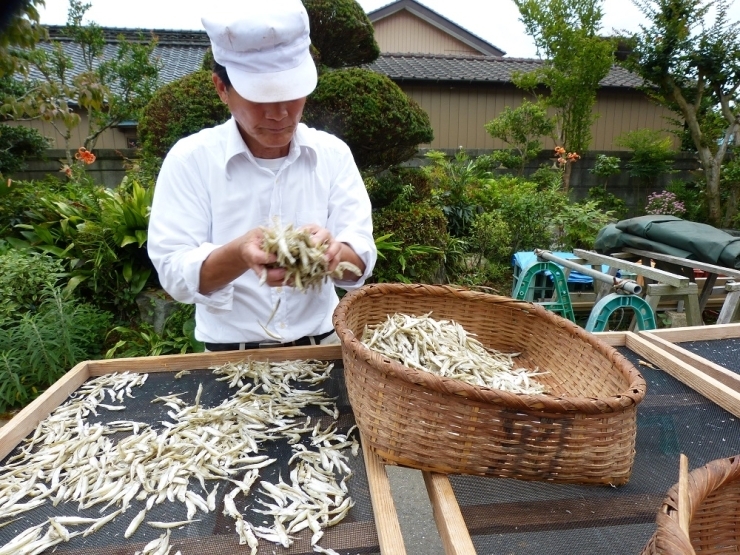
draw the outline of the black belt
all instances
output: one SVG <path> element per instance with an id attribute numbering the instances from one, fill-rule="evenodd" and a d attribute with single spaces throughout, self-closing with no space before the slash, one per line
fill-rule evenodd
<path id="1" fill-rule="evenodd" d="M 205 343 L 205 348 L 209 351 L 215 352 L 220 351 L 247 350 L 263 348 L 271 348 L 297 346 L 302 346 L 317 345 L 324 339 L 334 333 L 334 329 L 330 331 L 322 334 L 310 336 L 305 336 L 294 341 L 284 343 L 272 342 L 258 342 L 236 343 Z"/>

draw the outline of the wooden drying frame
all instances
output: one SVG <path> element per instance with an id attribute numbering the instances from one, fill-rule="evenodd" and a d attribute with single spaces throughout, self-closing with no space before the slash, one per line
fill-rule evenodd
<path id="1" fill-rule="evenodd" d="M 740 324 L 668 329 L 636 333 L 630 332 L 605 332 L 594 334 L 613 347 L 626 347 L 643 358 L 645 362 L 657 366 L 727 411 L 740 417 L 740 377 L 733 373 L 676 345 L 682 341 L 740 338 Z M 205 368 L 235 360 L 233 352 L 210 353 L 89 361 L 77 365 L 0 429 L 0 459 L 8 455 L 36 426 L 89 378 L 114 372 L 177 372 L 183 370 Z M 447 555 L 476 555 L 475 549 L 447 475 L 422 472 L 437 528 Z M 373 511 L 382 555 L 402 555 L 406 553 L 388 478 L 382 461 L 367 449 L 363 450 Z M 341 360 L 341 346 L 335 345 L 252 350 L 247 354 L 240 354 L 241 358 L 250 357 L 254 360 L 280 360 L 300 359 Z"/>
<path id="2" fill-rule="evenodd" d="M 337 345 L 251 350 L 247 352 L 217 352 L 149 357 L 86 361 L 78 364 L 51 386 L 39 397 L 19 412 L 16 416 L 0 429 L 0 459 L 4 459 L 37 425 L 60 405 L 89 378 L 123 371 L 146 373 L 200 369 L 248 358 L 259 361 L 279 361 L 297 359 L 342 360 L 341 347 Z M 363 454 L 379 544 L 382 555 L 405 555 L 406 553 L 385 467 L 376 456 L 363 448 Z"/>

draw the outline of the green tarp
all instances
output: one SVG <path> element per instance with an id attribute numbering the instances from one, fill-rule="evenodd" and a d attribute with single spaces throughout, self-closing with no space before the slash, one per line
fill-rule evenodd
<path id="1" fill-rule="evenodd" d="M 623 247 L 628 247 L 696 260 L 735 269 L 740 269 L 740 238 L 709 225 L 687 221 L 671 216 L 650 215 L 633 218 L 609 225 L 601 229 L 596 239 L 595 251 L 607 254 L 618 251 Z"/>

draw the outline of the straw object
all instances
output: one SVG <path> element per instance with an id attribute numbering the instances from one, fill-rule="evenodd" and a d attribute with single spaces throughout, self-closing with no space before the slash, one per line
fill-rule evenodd
<path id="1" fill-rule="evenodd" d="M 697 553 L 709 555 L 740 552 L 740 454 L 730 458 L 714 460 L 688 474 L 689 519 L 689 533 L 688 537 L 681 529 L 679 509 L 680 488 L 678 482 L 669 490 L 656 519 L 657 529 L 642 551 L 642 555 L 693 555 Z"/>
<path id="2" fill-rule="evenodd" d="M 569 321 L 545 310 L 540 306 L 503 297 L 446 286 L 395 284 L 369 284 L 345 295 L 334 312 L 333 323 L 342 344 L 347 389 L 355 417 L 367 446 L 387 463 L 435 472 L 469 474 L 571 483 L 622 484 L 628 482 L 634 458 L 636 427 L 636 406 L 645 395 L 646 383 L 637 370 L 619 352 Z M 455 320 L 487 347 L 504 352 L 520 352 L 517 364 L 534 371 L 537 367 L 548 372 L 537 377 L 550 394 L 524 395 L 486 388 L 410 368 L 365 347 L 360 341 L 365 326 L 383 322 L 390 313 L 425 314 L 431 311 L 434 318 Z"/>

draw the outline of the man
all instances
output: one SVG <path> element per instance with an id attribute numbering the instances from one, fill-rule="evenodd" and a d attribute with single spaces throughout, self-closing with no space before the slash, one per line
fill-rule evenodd
<path id="1" fill-rule="evenodd" d="M 220 98 L 227 104 L 233 117 L 228 122 L 180 140 L 166 156 L 156 185 L 149 227 L 148 251 L 164 289 L 178 301 L 196 304 L 196 336 L 210 351 L 253 348 L 278 343 L 286 345 L 306 345 L 334 339 L 331 318 L 338 301 L 334 284 L 349 290 L 361 286 L 373 269 L 377 255 L 372 234 L 371 208 L 366 189 L 348 147 L 339 139 L 299 123 L 307 96 L 317 85 L 317 72 L 309 51 L 310 42 L 308 16 L 300 0 L 272 0 L 268 2 L 230 2 L 228 11 L 212 11 L 201 19 L 210 39 L 215 61 L 213 81 Z M 318 290 L 304 292 L 284 283 L 285 270 L 271 266 L 277 257 L 262 250 L 262 227 L 277 223 L 310 229 L 315 244 L 325 244 L 330 272 L 345 260 L 362 270 L 361 277 L 346 271 L 341 279 L 329 280 Z M 260 286 L 260 279 L 266 270 L 266 283 Z"/>

